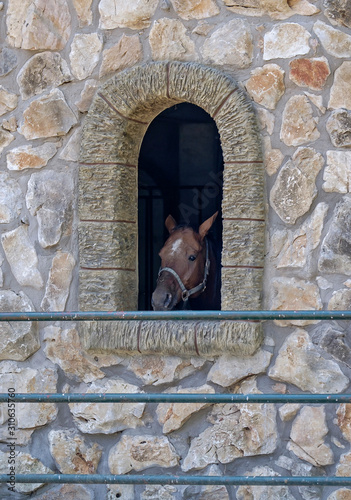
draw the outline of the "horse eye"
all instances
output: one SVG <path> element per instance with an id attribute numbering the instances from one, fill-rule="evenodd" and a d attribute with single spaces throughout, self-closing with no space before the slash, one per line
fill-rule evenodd
<path id="1" fill-rule="evenodd" d="M 196 256 L 194 255 L 190 255 L 189 258 L 190 261 L 195 261 L 196 260 Z"/>

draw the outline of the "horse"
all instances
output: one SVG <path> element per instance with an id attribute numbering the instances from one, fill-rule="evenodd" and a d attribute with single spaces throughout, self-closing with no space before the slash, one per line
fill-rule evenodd
<path id="1" fill-rule="evenodd" d="M 220 298 L 218 264 L 212 242 L 206 237 L 218 214 L 217 212 L 202 223 L 197 231 L 188 225 L 178 225 L 170 214 L 165 221 L 165 225 L 169 232 L 169 236 L 159 254 L 161 261 L 156 287 L 152 295 L 151 305 L 155 311 L 170 311 L 181 306 L 197 310 L 220 309 Z"/>

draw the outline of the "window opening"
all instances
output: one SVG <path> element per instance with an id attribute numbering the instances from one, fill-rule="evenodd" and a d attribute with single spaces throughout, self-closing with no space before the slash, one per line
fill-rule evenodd
<path id="1" fill-rule="evenodd" d="M 139 156 L 138 185 L 138 211 L 139 285 L 138 310 L 151 310 L 151 296 L 155 286 L 160 262 L 158 253 L 167 237 L 167 231 L 164 224 L 166 217 L 170 214 L 180 223 L 185 223 L 197 227 L 215 212 L 221 209 L 222 189 L 223 158 L 219 135 L 215 122 L 202 108 L 189 103 L 181 103 L 165 110 L 152 121 L 144 137 Z M 222 241 L 222 231 L 221 216 L 218 216 L 211 232 L 220 256 Z"/>

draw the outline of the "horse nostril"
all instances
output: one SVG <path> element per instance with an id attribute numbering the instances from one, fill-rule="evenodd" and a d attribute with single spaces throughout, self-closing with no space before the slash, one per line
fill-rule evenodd
<path id="1" fill-rule="evenodd" d="M 167 292 L 164 302 L 164 307 L 167 308 L 168 308 L 171 303 L 172 299 L 172 295 L 168 293 Z"/>

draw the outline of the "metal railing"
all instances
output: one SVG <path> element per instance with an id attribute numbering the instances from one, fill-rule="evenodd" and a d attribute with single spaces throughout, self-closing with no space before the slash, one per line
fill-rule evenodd
<path id="1" fill-rule="evenodd" d="M 306 486 L 316 485 L 323 486 L 351 486 L 351 477 L 311 476 L 237 476 L 169 475 L 127 474 L 123 475 L 99 474 L 15 474 L 15 482 L 20 483 L 71 484 L 133 484 L 186 485 L 225 485 Z M 53 312 L 49 313 L 33 312 L 18 312 L 0 313 L 0 321 L 120 321 L 143 320 L 212 320 L 255 321 L 278 320 L 351 320 L 351 311 L 180 311 L 164 312 L 142 311 L 129 311 L 127 312 Z M 315 404 L 332 404 L 351 403 L 351 394 L 197 394 L 165 393 L 85 394 L 73 393 L 67 394 L 37 393 L 29 394 L 15 393 L 10 398 L 11 402 L 20 403 L 75 403 L 79 402 L 104 403 L 126 403 L 130 402 L 161 403 L 165 402 L 172 403 L 292 403 Z M 9 483 L 9 474 L 0 474 L 0 483 Z M 0 393 L 0 402 L 8 402 L 10 396 L 6 393 Z"/>

